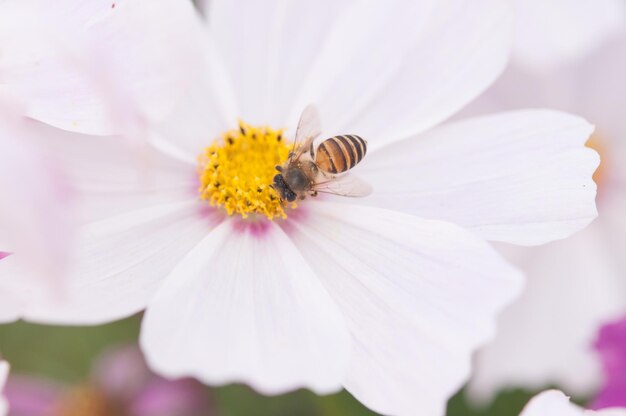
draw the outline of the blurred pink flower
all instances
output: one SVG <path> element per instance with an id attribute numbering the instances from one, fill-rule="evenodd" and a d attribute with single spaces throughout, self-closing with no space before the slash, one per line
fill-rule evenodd
<path id="1" fill-rule="evenodd" d="M 153 374 L 147 367 L 138 348 L 134 346 L 113 348 L 101 356 L 94 366 L 90 379 L 82 385 L 68 385 L 41 378 L 13 374 L 9 377 L 6 388 L 6 396 L 10 406 L 10 416 L 67 416 L 71 415 L 94 416 L 207 416 L 213 415 L 213 405 L 204 386 L 192 379 L 167 380 Z"/>
<path id="2" fill-rule="evenodd" d="M 600 328 L 594 347 L 601 361 L 604 375 L 601 389 L 596 395 L 592 403 L 591 407 L 597 409 L 620 406 L 626 408 L 626 316 L 616 321 L 606 324 Z"/>

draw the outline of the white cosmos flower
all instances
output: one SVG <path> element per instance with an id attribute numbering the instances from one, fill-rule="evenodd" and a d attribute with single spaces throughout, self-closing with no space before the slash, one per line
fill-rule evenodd
<path id="1" fill-rule="evenodd" d="M 624 32 L 626 21 L 626 3 L 622 0 L 515 0 L 516 18 L 516 31 L 513 63 L 534 70 L 549 70 L 565 63 L 572 63 L 586 56 L 604 42 L 619 34 Z"/>
<path id="2" fill-rule="evenodd" d="M 17 260 L 19 267 L 27 270 L 29 275 L 36 276 L 42 290 L 52 296 L 60 296 L 63 277 L 65 273 L 70 251 L 72 230 L 71 214 L 71 192 L 64 178 L 56 167 L 29 143 L 34 134 L 26 120 L 16 114 L 16 109 L 3 100 L 0 104 L 0 211 L 0 261 L 6 261 L 11 253 L 18 252 L 22 254 Z M 21 282 L 6 280 L 0 283 L 0 323 L 12 321 L 19 317 L 24 300 L 14 287 Z M 20 262 L 19 258 L 28 260 Z"/>
<path id="3" fill-rule="evenodd" d="M 100 61 L 115 68 L 104 92 L 90 81 L 59 55 L 43 61 L 36 57 L 11 67 L 11 85 L 63 85 L 64 92 L 94 105 L 77 107 L 72 100 L 55 100 L 48 90 L 21 89 L 37 112 L 30 115 L 64 129 L 103 135 L 128 133 L 103 111 L 126 94 L 149 126 L 150 144 L 143 155 L 151 174 L 139 176 L 135 159 L 117 139 L 79 135 L 68 137 L 43 124 L 39 145 L 58 155 L 77 182 L 85 224 L 79 232 L 80 255 L 70 278 L 70 296 L 62 307 L 39 297 L 23 310 L 25 319 L 51 323 L 92 324 L 116 319 L 146 309 L 141 336 L 142 348 L 154 369 L 168 376 L 192 375 L 210 384 L 244 381 L 263 393 L 276 394 L 304 386 L 323 394 L 345 387 L 372 410 L 391 415 L 444 415 L 447 400 L 468 378 L 471 352 L 492 336 L 494 315 L 519 291 L 520 275 L 497 256 L 485 239 L 530 245 L 563 238 L 587 225 L 595 217 L 593 172 L 599 162 L 596 153 L 583 146 L 593 128 L 579 117 L 546 110 L 529 110 L 500 114 L 437 126 L 482 92 L 503 69 L 509 51 L 511 18 L 507 3 L 500 0 L 351 2 L 212 1 L 207 24 L 194 15 L 191 4 L 177 0 L 134 1 L 90 10 L 91 16 L 63 20 L 78 38 L 87 30 L 90 48 L 112 54 Z M 325 134 L 356 133 L 369 140 L 369 153 L 355 171 L 375 188 L 368 199 L 310 198 L 287 212 L 287 218 L 270 221 L 260 214 L 229 216 L 199 197 L 198 186 L 227 207 L 250 214 L 250 207 L 270 207 L 270 214 L 281 216 L 269 183 L 274 173 L 271 155 L 289 152 L 277 129 L 286 128 L 285 137 L 292 137 L 297 117 L 308 102 L 319 106 Z M 207 65 L 182 77 L 171 77 L 168 55 L 183 52 L 201 55 Z M 173 29 L 199 37 L 193 42 L 164 44 L 153 28 Z M 71 13 L 73 1 L 39 2 L 38 12 Z M 185 99 L 155 93 L 165 78 L 181 84 Z M 118 33 L 134 33 L 111 50 L 99 46 Z M 0 268 L 0 281 L 9 277 L 13 268 L 10 257 Z M 263 143 L 258 152 L 240 153 L 240 144 L 253 147 Z M 174 104 L 174 111 L 151 112 L 143 106 L 165 108 Z M 167 66 L 163 80 L 154 61 Z M 139 4 L 151 11 L 145 15 L 135 12 Z M 197 157 L 203 155 L 199 178 Z M 238 130 L 235 116 L 245 121 Z M 208 179 L 221 174 L 222 183 Z"/>
<path id="4" fill-rule="evenodd" d="M 511 109 L 530 106 L 547 106 L 582 114 L 597 126 L 590 144 L 600 151 L 602 162 L 595 176 L 599 186 L 597 202 L 600 216 L 589 228 L 571 238 L 531 249 L 502 248 L 507 256 L 529 276 L 524 294 L 501 316 L 497 337 L 479 356 L 470 391 L 477 398 L 488 399 L 501 388 L 519 386 L 533 389 L 555 384 L 571 394 L 588 395 L 597 387 L 600 379 L 600 365 L 591 347 L 598 327 L 607 321 L 621 315 L 626 307 L 626 286 L 623 276 L 626 241 L 626 222 L 623 214 L 626 209 L 626 129 L 622 111 L 626 104 L 626 35 L 591 54 L 588 60 L 540 75 L 517 68 L 510 68 L 497 83 L 467 111 L 466 115 L 487 113 L 496 108 Z"/>
<path id="5" fill-rule="evenodd" d="M 605 409 L 600 411 L 586 410 L 574 404 L 570 403 L 569 398 L 561 392 L 556 390 L 550 390 L 539 394 L 532 399 L 525 407 L 520 416 L 626 416 L 626 409 L 620 408 Z"/>
<path id="6" fill-rule="evenodd" d="M 9 366 L 7 362 L 0 360 L 0 416 L 6 416 L 8 413 L 8 404 L 5 397 L 2 395 L 6 381 L 9 371 Z"/>

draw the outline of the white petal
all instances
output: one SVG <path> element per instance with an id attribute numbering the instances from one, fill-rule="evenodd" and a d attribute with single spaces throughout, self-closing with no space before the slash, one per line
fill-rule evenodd
<path id="1" fill-rule="evenodd" d="M 470 387 L 470 393 L 477 399 L 488 400 L 503 388 L 518 387 L 536 389 L 551 384 L 558 385 L 575 395 L 584 396 L 591 394 L 598 385 L 601 373 L 597 356 L 591 349 L 597 330 L 603 323 L 620 315 L 625 305 L 623 294 L 626 288 L 622 281 L 620 268 L 611 252 L 611 243 L 607 242 L 606 233 L 613 226 L 600 217 L 596 222 L 580 233 L 567 239 L 534 248 L 521 248 L 505 247 L 507 256 L 514 264 L 522 269 L 528 278 L 525 290 L 521 297 L 508 307 L 499 319 L 497 337 L 479 353 Z"/>
<path id="2" fill-rule="evenodd" d="M 492 336 L 497 311 L 510 301 L 520 288 L 520 275 L 505 263 L 489 245 L 461 228 L 447 223 L 425 220 L 392 211 L 324 202 L 313 202 L 302 207 L 303 217 L 286 223 L 285 228 L 347 317 L 354 344 L 351 369 L 345 382 L 346 388 L 368 407 L 383 414 L 404 415 L 443 415 L 447 401 L 469 376 L 472 351 Z"/>
<path id="3" fill-rule="evenodd" d="M 532 399 L 525 407 L 520 416 L 626 416 L 626 409 L 609 409 L 598 411 L 585 410 L 571 403 L 566 395 L 559 391 L 555 390 L 550 390 L 539 394 Z"/>
<path id="4" fill-rule="evenodd" d="M 10 88 L 26 99 L 28 104 L 28 115 L 63 129 L 93 134 L 111 134 L 125 131 L 130 123 L 158 120 L 165 116 L 190 88 L 202 73 L 201 26 L 191 2 L 175 0 L 96 1 L 62 0 L 51 2 L 44 0 L 23 1 L 9 0 L 0 5 L 1 48 L 4 52 L 0 58 L 0 77 L 5 88 Z"/>
<path id="5" fill-rule="evenodd" d="M 357 172 L 374 186 L 374 194 L 365 202 L 409 212 L 424 217 L 450 221 L 471 229 L 487 239 L 525 245 L 534 245 L 566 237 L 584 227 L 597 215 L 594 201 L 596 188 L 591 176 L 598 164 L 598 154 L 583 145 L 594 128 L 582 119 L 562 113 L 545 110 L 526 110 L 470 119 L 443 126 L 427 133 L 398 143 L 371 154 Z"/>
<path id="6" fill-rule="evenodd" d="M 153 369 L 169 377 L 191 375 L 210 385 L 244 381 L 265 394 L 275 394 L 306 386 L 319 393 L 327 393 L 338 390 L 348 364 L 349 338 L 342 316 L 316 277 L 288 238 L 273 222 L 259 223 L 257 228 L 243 229 L 234 221 L 226 221 L 197 246 L 173 271 L 148 307 L 142 327 L 141 342 L 143 350 Z"/>
<path id="7" fill-rule="evenodd" d="M 61 298 L 46 297 L 35 287 L 26 287 L 23 273 L 16 265 L 12 255 L 0 262 L 0 285 L 12 287 L 16 293 L 29 292 L 23 314 L 25 319 L 42 323 L 79 324 L 96 324 L 121 318 L 142 310 L 146 305 L 163 279 L 189 250 L 220 220 L 219 216 L 202 213 L 202 206 L 194 201 L 150 207 L 103 220 L 84 226 L 78 231 L 76 260 L 69 273 L 66 291 Z"/>
<path id="8" fill-rule="evenodd" d="M 424 130 L 452 114 L 472 99 L 491 83 L 504 67 L 510 44 L 509 30 L 511 17 L 506 2 L 492 0 L 470 1 L 465 0 L 408 2 L 402 1 L 373 2 L 363 1 L 337 2 L 223 1 L 214 1 L 209 14 L 213 31 L 226 61 L 239 102 L 242 117 L 247 120 L 284 126 L 293 126 L 302 110 L 308 103 L 316 103 L 320 108 L 325 131 L 336 132 L 348 128 L 356 129 L 374 143 L 401 138 L 408 134 Z M 247 30 L 232 30 L 243 26 Z"/>
<path id="9" fill-rule="evenodd" d="M 28 261 L 26 265 L 30 271 L 37 275 L 51 288 L 57 283 L 65 271 L 67 264 L 73 228 L 72 207 L 72 193 L 67 182 L 53 163 L 37 151 L 30 143 L 38 134 L 24 118 L 10 116 L 11 110 L 3 107 L 0 122 L 0 252 L 18 252 Z"/>
<path id="10" fill-rule="evenodd" d="M 354 119 L 341 126 L 337 131 L 358 133 L 369 140 L 373 148 L 385 143 L 422 132 L 448 118 L 476 97 L 492 83 L 505 67 L 510 49 L 512 15 L 508 2 L 493 0 L 476 1 L 456 0 L 445 2 L 437 2 L 433 16 L 429 16 L 422 33 L 416 39 L 416 43 L 403 56 L 404 60 L 395 73 L 366 101 L 361 97 L 350 97 L 353 101 L 345 104 L 359 107 L 359 103 L 368 102 Z M 385 28 L 379 36 L 385 42 L 381 48 L 394 48 L 393 43 L 388 34 L 400 31 L 396 22 Z M 326 101 L 335 101 L 335 96 L 344 86 L 338 83 Z M 405 14 L 406 2 L 400 2 L 400 13 Z M 362 70 L 351 67 L 350 77 Z M 357 88 L 367 91 L 365 82 Z M 367 44 L 365 53 L 372 54 Z M 375 76 L 380 77 L 384 71 L 380 70 Z M 372 83 L 379 80 L 375 79 L 367 82 Z"/>
<path id="11" fill-rule="evenodd" d="M 203 151 L 207 147 L 224 132 L 237 126 L 236 122 L 237 114 L 225 114 L 223 109 L 224 103 L 221 96 L 207 82 L 198 85 L 188 93 L 179 105 L 175 107 L 170 115 L 162 122 L 152 126 L 157 133 L 151 137 L 153 144 L 163 142 L 180 152 L 177 158 L 197 166 L 197 158 Z M 222 84 L 229 82 L 223 77 L 214 76 Z"/>
<path id="12" fill-rule="evenodd" d="M 623 33 L 626 28 L 626 6 L 623 0 L 516 0 L 517 25 L 514 55 L 515 62 L 536 70 L 548 69 L 562 63 L 582 58 L 591 51 L 618 33 Z"/>
<path id="13" fill-rule="evenodd" d="M 283 127 L 292 108 L 293 100 L 328 36 L 339 15 L 354 2 L 350 1 L 337 2 L 330 0 L 322 0 L 314 2 L 300 1 L 267 0 L 261 2 L 254 0 L 214 0 L 208 12 L 211 32 L 225 61 L 228 73 L 238 100 L 239 116 L 251 123 L 269 123 L 277 127 Z M 360 35 L 363 27 L 352 28 Z"/>

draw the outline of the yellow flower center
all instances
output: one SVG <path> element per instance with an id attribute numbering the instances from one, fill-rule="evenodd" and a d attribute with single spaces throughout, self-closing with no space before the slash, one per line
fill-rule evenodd
<path id="1" fill-rule="evenodd" d="M 275 130 L 268 127 L 254 127 L 240 121 L 238 129 L 227 131 L 199 156 L 200 194 L 201 199 L 208 201 L 211 206 L 222 207 L 229 215 L 238 214 L 245 218 L 256 215 L 263 215 L 270 219 L 278 217 L 286 218 L 285 206 L 281 202 L 279 196 L 271 186 L 274 176 L 278 173 L 274 166 L 281 165 L 286 161 L 292 146 L 284 141 L 283 130 Z M 289 206 L 295 207 L 295 203 Z"/>

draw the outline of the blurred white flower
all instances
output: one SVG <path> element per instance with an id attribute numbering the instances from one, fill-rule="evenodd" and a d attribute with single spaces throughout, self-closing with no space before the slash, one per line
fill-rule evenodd
<path id="1" fill-rule="evenodd" d="M 605 409 L 600 411 L 586 410 L 570 402 L 568 397 L 560 391 L 550 390 L 539 394 L 532 399 L 525 407 L 520 416 L 626 416 L 626 409 L 621 408 Z"/>
<path id="2" fill-rule="evenodd" d="M 503 251 L 511 261 L 522 269 L 529 278 L 524 293 L 500 318 L 497 339 L 479 354 L 470 392 L 477 398 L 489 399 L 501 388 L 518 386 L 534 389 L 556 384 L 570 394 L 589 395 L 599 384 L 600 366 L 592 348 L 596 330 L 601 324 L 618 316 L 626 309 L 626 286 L 623 275 L 626 246 L 626 128 L 623 112 L 626 102 L 626 35 L 589 55 L 588 60 L 540 75 L 515 67 L 509 69 L 494 86 L 465 112 L 466 116 L 491 112 L 495 109 L 511 110 L 522 107 L 552 107 L 581 114 L 597 126 L 589 145 L 599 150 L 603 162 L 594 176 L 599 186 L 597 202 L 600 216 L 589 228 L 573 237 L 533 249 L 517 249 L 503 246 Z"/>
<path id="3" fill-rule="evenodd" d="M 550 70 L 562 64 L 572 63 L 586 56 L 604 42 L 619 34 L 624 32 L 626 21 L 626 3 L 622 0 L 515 0 L 516 22 L 516 32 L 513 62 L 519 66 L 534 70 Z"/>
<path id="4" fill-rule="evenodd" d="M 41 292 L 45 292 L 53 298 L 61 295 L 62 280 L 65 274 L 71 247 L 72 228 L 71 217 L 71 192 L 66 182 L 52 161 L 31 144 L 36 134 L 29 121 L 15 114 L 13 107 L 3 101 L 0 113 L 0 261 L 5 261 L 14 256 L 13 263 L 28 275 L 38 277 L 33 283 L 38 283 Z M 17 319 L 24 307 L 27 294 L 18 288 L 25 283 L 16 279 L 4 279 L 0 284 L 0 322 L 7 322 Z"/>
<path id="5" fill-rule="evenodd" d="M 5 397 L 3 396 L 3 392 L 6 381 L 8 376 L 9 370 L 9 366 L 7 362 L 0 360 L 0 416 L 6 416 L 8 413 L 8 404 Z"/>
<path id="6" fill-rule="evenodd" d="M 468 378 L 470 352 L 490 338 L 495 314 L 519 291 L 519 275 L 495 254 L 484 239 L 531 245 L 565 237 L 587 225 L 596 215 L 592 174 L 598 163 L 597 154 L 583 145 L 593 128 L 579 117 L 545 110 L 509 112 L 436 127 L 483 91 L 503 69 L 509 52 L 511 17 L 506 3 L 498 0 L 351 2 L 212 1 L 208 26 L 195 15 L 191 4 L 179 0 L 123 1 L 88 8 L 88 16 L 70 17 L 85 10 L 68 0 L 57 3 L 38 2 L 38 11 L 66 14 L 67 21 L 91 22 L 68 30 L 92 30 L 86 46 L 106 54 L 99 60 L 120 66 L 109 74 L 114 96 L 53 68 L 64 68 L 65 53 L 45 61 L 37 58 L 22 66 L 8 59 L 13 85 L 56 85 L 50 80 L 63 79 L 63 91 L 31 90 L 28 101 L 41 103 L 32 117 L 66 129 L 95 134 L 127 134 L 127 130 L 103 111 L 91 111 L 71 100 L 54 100 L 62 92 L 105 107 L 127 95 L 149 126 L 150 146 L 144 156 L 153 169 L 147 177 L 138 177 L 135 161 L 118 141 L 78 135 L 72 138 L 49 129 L 47 143 L 38 143 L 61 158 L 77 184 L 84 224 L 79 233 L 80 255 L 71 275 L 68 302 L 61 308 L 44 300 L 31 304 L 24 317 L 37 322 L 91 324 L 120 318 L 147 308 L 140 339 L 151 366 L 166 376 L 192 375 L 212 385 L 240 381 L 270 395 L 305 386 L 323 394 L 345 387 L 372 410 L 391 415 L 443 415 L 447 400 Z M 357 173 L 374 186 L 374 193 L 366 199 L 330 198 L 303 201 L 283 219 L 270 221 L 262 215 L 281 216 L 280 206 L 268 185 L 276 162 L 269 156 L 289 152 L 279 129 L 285 127 L 290 138 L 300 111 L 310 101 L 319 106 L 326 134 L 355 133 L 369 140 L 369 151 Z M 155 93 L 162 84 L 158 62 L 169 66 L 173 52 L 189 63 L 195 53 L 206 63 L 175 79 L 194 82 L 175 97 Z M 152 27 L 198 35 L 187 44 L 161 43 L 163 36 Z M 0 282 L 15 274 L 10 256 L 0 264 Z M 212 192 L 217 208 L 200 199 L 199 184 Z M 127 34 L 111 51 L 100 46 L 119 33 Z M 209 173 L 222 175 L 224 183 L 211 182 Z M 249 216 L 227 216 L 224 207 Z M 225 161 L 230 167 L 208 164 L 207 160 Z M 243 189 L 241 184 L 258 182 L 258 188 Z M 237 129 L 236 116 L 246 121 Z M 242 153 L 245 146 L 260 150 Z"/>

